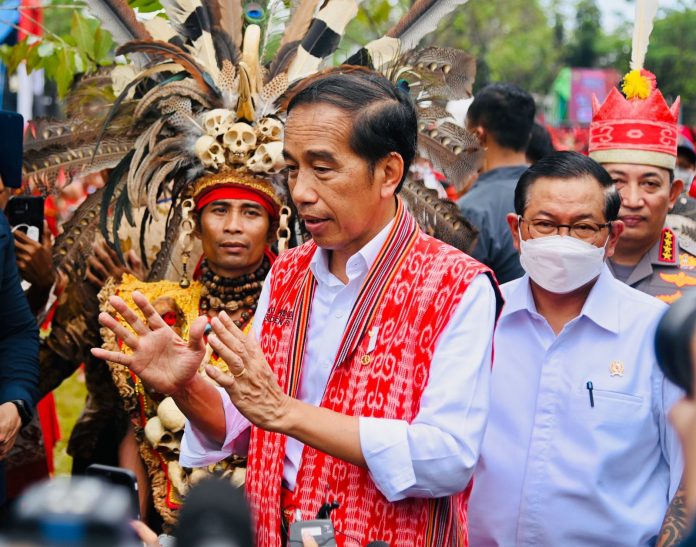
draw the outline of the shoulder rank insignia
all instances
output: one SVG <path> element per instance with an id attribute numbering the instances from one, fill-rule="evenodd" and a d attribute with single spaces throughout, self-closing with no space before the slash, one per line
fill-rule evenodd
<path id="1" fill-rule="evenodd" d="M 665 263 L 676 264 L 676 257 L 675 248 L 676 240 L 675 233 L 669 228 L 664 228 L 662 231 L 658 256 L 658 260 Z"/>
<path id="2" fill-rule="evenodd" d="M 667 304 L 672 304 L 681 298 L 683 294 L 682 293 L 681 291 L 678 291 L 671 295 L 656 295 L 656 298 Z"/>
<path id="3" fill-rule="evenodd" d="M 666 282 L 675 285 L 680 288 L 685 287 L 691 287 L 696 286 L 696 277 L 689 275 L 682 271 L 679 271 L 679 273 L 673 274 L 660 273 L 660 278 Z"/>

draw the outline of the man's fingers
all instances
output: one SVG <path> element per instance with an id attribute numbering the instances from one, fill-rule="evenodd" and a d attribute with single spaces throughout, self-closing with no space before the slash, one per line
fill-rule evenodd
<path id="1" fill-rule="evenodd" d="M 233 387 L 235 383 L 235 381 L 231 374 L 227 374 L 222 371 L 214 366 L 210 365 L 206 365 L 205 369 L 207 375 L 225 389 L 229 389 Z"/>
<path id="2" fill-rule="evenodd" d="M 42 240 L 42 244 L 46 249 L 50 250 L 52 247 L 52 242 L 51 235 L 47 221 L 44 218 L 43 225 Z"/>
<path id="3" fill-rule="evenodd" d="M 198 316 L 193 322 L 189 330 L 189 347 L 194 351 L 201 351 L 205 348 L 205 343 L 203 339 L 206 326 L 208 322 L 206 316 Z"/>
<path id="4" fill-rule="evenodd" d="M 98 260 L 104 269 L 104 270 L 108 272 L 107 277 L 113 272 L 119 268 L 118 261 L 114 261 L 109 251 L 110 249 L 105 242 L 101 241 L 103 242 L 93 245 L 93 249 L 95 256 Z"/>
<path id="5" fill-rule="evenodd" d="M 128 355 L 121 352 L 108 351 L 102 348 L 97 348 L 95 347 L 90 350 L 93 356 L 100 360 L 109 361 L 123 365 L 129 367 L 132 365 L 132 355 Z"/>
<path id="6" fill-rule="evenodd" d="M 132 309 L 128 307 L 128 306 L 123 299 L 117 296 L 113 296 L 109 298 L 109 302 L 124 319 L 133 329 L 138 335 L 143 336 L 150 332 L 150 329 L 146 326 Z"/>
<path id="7" fill-rule="evenodd" d="M 224 344 L 215 333 L 211 333 L 208 339 L 209 343 L 213 349 L 228 366 L 232 374 L 240 374 L 245 369 L 245 365 L 241 357 Z"/>
<path id="8" fill-rule="evenodd" d="M 245 354 L 245 348 L 242 340 L 241 340 L 230 330 L 229 326 L 224 324 L 220 316 L 211 319 L 211 324 L 213 331 L 223 343 L 226 346 L 236 354 L 241 356 Z M 228 324 L 232 323 L 232 327 L 237 327 L 229 320 Z"/>
<path id="9" fill-rule="evenodd" d="M 135 290 L 132 294 L 133 300 L 144 315 L 150 328 L 154 329 L 161 328 L 169 328 L 162 318 L 143 294 Z"/>
<path id="10" fill-rule="evenodd" d="M 88 265 L 90 269 L 104 281 L 110 277 L 110 275 L 104 267 L 102 262 L 95 256 L 88 257 Z"/>
<path id="11" fill-rule="evenodd" d="M 104 326 L 108 328 L 129 347 L 134 350 L 137 348 L 138 339 L 133 332 L 125 327 L 108 313 L 104 312 L 100 313 L 98 318 L 100 323 Z"/>
<path id="12" fill-rule="evenodd" d="M 230 333 L 238 340 L 243 341 L 245 337 L 242 331 L 238 328 L 234 322 L 229 316 L 226 311 L 223 310 L 218 317 L 219 319 Z"/>

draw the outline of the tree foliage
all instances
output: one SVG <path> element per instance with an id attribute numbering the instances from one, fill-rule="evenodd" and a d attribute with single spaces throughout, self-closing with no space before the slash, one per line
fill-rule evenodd
<path id="1" fill-rule="evenodd" d="M 659 87 L 665 96 L 674 99 L 680 95 L 682 103 L 682 115 L 685 123 L 696 125 L 696 55 L 696 9 L 683 6 L 669 11 L 655 23 L 645 63 L 647 68 L 656 74 Z"/>
<path id="2" fill-rule="evenodd" d="M 26 61 L 27 73 L 42 68 L 47 78 L 56 82 L 59 96 L 63 98 L 69 89 L 76 74 L 93 72 L 100 66 L 109 65 L 112 61 L 111 52 L 113 44 L 111 35 L 102 29 L 97 20 L 83 16 L 78 9 L 72 12 L 69 34 L 62 36 L 55 34 L 41 40 L 30 37 L 25 38 L 13 46 L 4 45 L 0 47 L 0 57 L 12 74 L 21 62 Z"/>

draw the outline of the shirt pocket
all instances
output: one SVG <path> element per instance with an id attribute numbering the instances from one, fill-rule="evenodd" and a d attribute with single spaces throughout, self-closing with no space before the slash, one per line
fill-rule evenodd
<path id="1" fill-rule="evenodd" d="M 644 418 L 646 401 L 644 395 L 640 394 L 607 389 L 595 386 L 592 391 L 593 407 L 590 397 L 590 390 L 583 386 L 576 389 L 573 394 L 573 410 L 588 421 L 600 424 L 614 424 L 618 423 L 626 425 L 641 422 Z"/>

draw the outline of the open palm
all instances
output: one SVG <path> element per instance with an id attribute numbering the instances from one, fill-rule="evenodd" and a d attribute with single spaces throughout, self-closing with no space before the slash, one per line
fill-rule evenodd
<path id="1" fill-rule="evenodd" d="M 99 348 L 93 348 L 92 352 L 96 357 L 125 365 L 142 380 L 145 385 L 161 393 L 171 394 L 183 390 L 195 375 L 205 355 L 205 346 L 203 342 L 203 332 L 207 321 L 205 317 L 199 317 L 191 326 L 189 333 L 189 342 L 185 341 L 168 326 L 155 310 L 144 295 L 135 291 L 132 298 L 146 318 L 147 325 L 130 309 L 120 297 L 112 296 L 109 301 L 126 322 L 132 327 L 133 331 L 129 330 L 113 317 L 106 313 L 100 313 L 99 322 L 108 328 L 132 350 L 132 354 L 109 351 Z"/>

